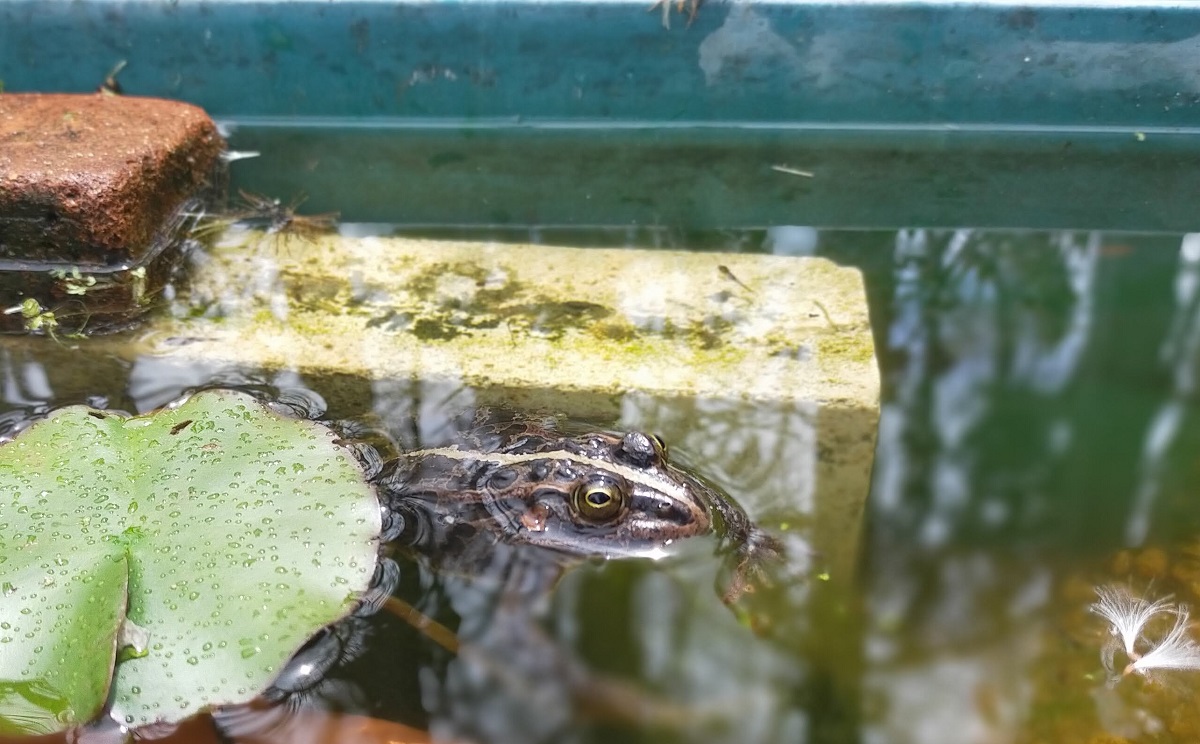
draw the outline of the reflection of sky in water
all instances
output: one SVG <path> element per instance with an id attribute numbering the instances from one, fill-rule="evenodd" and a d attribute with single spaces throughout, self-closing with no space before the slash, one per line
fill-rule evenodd
<path id="1" fill-rule="evenodd" d="M 868 742 L 986 742 L 1021 720 L 1020 701 L 1029 696 L 1023 668 L 1039 653 L 1038 624 L 1030 623 L 1017 635 L 987 615 L 1005 601 L 987 595 L 998 590 L 1025 591 L 1024 614 L 1046 602 L 1047 575 L 1036 568 L 1014 575 L 982 551 L 946 551 L 948 545 L 961 540 L 961 526 L 974 519 L 991 528 L 1012 518 L 1008 502 L 986 491 L 986 480 L 980 478 L 977 433 L 999 401 L 994 391 L 1001 384 L 1049 397 L 1068 384 L 1088 341 L 1091 283 L 1100 237 L 1063 234 L 1013 244 L 1013 237 L 966 230 L 948 231 L 912 230 L 897 234 L 892 321 L 887 345 L 903 362 L 891 371 L 892 394 L 882 413 L 873 502 L 879 520 L 904 522 L 914 545 L 876 558 L 869 603 L 873 625 L 866 640 L 871 665 L 866 688 L 884 700 L 879 722 L 869 728 Z M 1067 297 L 1062 319 L 1039 315 L 1041 297 L 1024 306 L 1020 297 L 1032 280 L 1031 271 L 1063 278 L 1051 288 Z M 986 693 L 999 702 L 982 712 L 977 697 Z M 914 439 L 925 452 L 925 460 L 913 456 Z M 1047 320 L 1056 321 L 1061 330 L 1048 333 Z M 927 650 L 914 659 L 912 644 Z M 918 488 L 926 493 L 918 503 L 913 497 Z"/>
<path id="2" fill-rule="evenodd" d="M 1176 311 L 1161 351 L 1163 361 L 1171 368 L 1173 388 L 1169 397 L 1160 407 L 1146 434 L 1140 470 L 1140 482 L 1126 531 L 1127 538 L 1131 544 L 1141 543 L 1147 536 L 1155 497 L 1158 492 L 1166 455 L 1179 430 L 1188 400 L 1195 390 L 1197 356 L 1200 351 L 1200 248 L 1200 233 L 1184 235 L 1180 253 L 1180 265 L 1175 284 Z"/>
<path id="3" fill-rule="evenodd" d="M 1027 724 L 1037 665 L 1047 663 L 1045 614 L 1054 612 L 1054 565 L 1075 549 L 1078 575 L 1126 542 L 1136 545 L 1171 522 L 1158 513 L 1166 474 L 1179 471 L 1170 455 L 1185 421 L 1200 340 L 1197 292 L 1200 246 L 1192 235 L 1183 239 L 1171 318 L 1146 317 L 1135 338 L 1121 338 L 1112 326 L 1150 313 L 1137 299 L 1164 290 L 1168 272 L 1124 261 L 1137 237 L 1065 232 L 1025 234 L 916 230 L 897 233 L 884 367 L 886 383 L 872 500 L 876 525 L 868 583 L 867 687 L 869 742 L 1014 742 Z M 1167 390 L 1128 389 L 1127 367 L 1111 360 L 1155 349 L 1159 337 L 1171 384 Z M 1117 449 L 1129 472 L 1128 484 L 1093 483 L 1097 488 L 1078 495 L 1083 470 L 1113 468 L 1100 452 Z M 1090 523 L 1105 527 L 1093 546 L 1077 539 Z M 1131 398 L 1144 410 L 1157 399 L 1157 413 L 1129 416 Z M 1091 512 L 1104 513 L 1124 529 L 1114 530 Z M 1074 527 L 1055 535 L 1056 524 Z M 1149 353 L 1134 368 L 1144 371 Z M 1094 714 L 1111 718 L 1111 708 Z"/>
<path id="4" fill-rule="evenodd" d="M 916 477 L 901 442 L 915 425 L 923 426 L 937 443 L 926 471 L 932 506 L 915 527 L 926 546 L 941 546 L 955 534 L 955 524 L 972 500 L 975 444 L 970 438 L 997 402 L 991 391 L 999 385 L 1023 388 L 1048 397 L 1060 391 L 1070 379 L 1088 342 L 1092 271 L 1098 250 L 1099 236 L 1056 235 L 1047 244 L 1032 240 L 1017 246 L 1007 245 L 1008 237 L 964 230 L 940 233 L 917 229 L 897 234 L 893 320 L 888 332 L 888 345 L 903 362 L 891 373 L 894 396 L 883 405 L 874 506 L 887 512 L 900 509 L 906 477 Z M 1069 293 L 1066 317 L 1050 318 L 1039 312 L 1037 296 L 1029 309 L 1020 305 L 1031 271 L 1061 276 L 1062 282 L 1052 289 Z M 985 520 L 996 521 L 1005 517 L 1005 504 L 985 499 L 981 504 Z M 1047 338 L 1050 322 L 1063 326 L 1055 338 Z M 1034 251 L 1047 255 L 1030 262 Z M 1060 426 L 1054 436 L 1065 436 Z"/>
<path id="5" fill-rule="evenodd" d="M 674 400 L 664 401 L 634 394 L 623 396 L 620 427 L 656 432 L 661 431 L 678 432 L 680 438 L 670 445 L 686 455 L 686 461 L 734 493 L 743 494 L 742 503 L 752 514 L 760 515 L 780 510 L 801 514 L 811 514 L 815 500 L 816 435 L 814 424 L 816 413 L 811 404 L 759 404 L 754 406 L 723 399 Z"/>
<path id="6" fill-rule="evenodd" d="M 23 406 L 36 405 L 50 399 L 54 396 L 44 369 L 39 362 L 21 360 L 11 353 L 5 351 L 0 357 L 2 364 L 0 372 L 3 376 L 3 396 L 6 403 L 15 406 Z"/>

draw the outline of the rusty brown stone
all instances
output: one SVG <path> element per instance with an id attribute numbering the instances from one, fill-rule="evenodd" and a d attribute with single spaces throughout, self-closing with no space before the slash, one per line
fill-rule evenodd
<path id="1" fill-rule="evenodd" d="M 138 263 L 185 201 L 209 189 L 220 168 L 220 154 L 224 145 L 213 122 L 201 109 L 183 102 L 102 94 L 26 94 L 0 93 L 0 264 L 38 262 L 87 268 L 125 266 Z"/>

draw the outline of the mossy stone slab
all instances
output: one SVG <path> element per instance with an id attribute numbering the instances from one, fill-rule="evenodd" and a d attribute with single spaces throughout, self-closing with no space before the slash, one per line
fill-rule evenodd
<path id="1" fill-rule="evenodd" d="M 332 370 L 371 378 L 406 377 L 454 379 L 473 386 L 568 390 L 616 394 L 632 390 L 655 394 L 782 400 L 849 401 L 873 410 L 878 404 L 878 377 L 862 279 L 859 271 L 819 258 L 666 251 L 594 249 L 392 238 L 331 238 L 314 243 L 278 236 L 248 243 L 234 240 L 216 250 L 195 277 L 187 302 L 215 319 L 166 322 L 158 330 L 190 339 L 176 356 L 222 358 L 259 366 Z"/>

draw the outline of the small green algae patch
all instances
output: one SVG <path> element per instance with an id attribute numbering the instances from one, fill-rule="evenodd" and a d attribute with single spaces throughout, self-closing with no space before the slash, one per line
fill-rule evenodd
<path id="1" fill-rule="evenodd" d="M 135 418 L 80 406 L 59 409 L 0 447 L 0 571 L 6 579 L 0 595 L 0 732 L 46 733 L 91 719 L 104 703 L 111 681 L 113 715 L 131 725 L 181 720 L 209 706 L 246 701 L 267 685 L 290 655 L 318 629 L 347 613 L 374 573 L 380 518 L 378 502 L 355 460 L 335 444 L 332 432 L 316 423 L 283 417 L 247 395 L 226 391 L 204 391 L 177 406 Z M 146 653 L 113 666 L 121 627 L 138 627 L 149 634 Z"/>
<path id="2" fill-rule="evenodd" d="M 875 349 L 869 327 L 860 333 L 829 333 L 819 335 L 816 340 L 816 346 L 818 353 L 822 358 L 836 360 L 841 363 L 862 364 L 874 363 L 875 357 Z"/>
<path id="3" fill-rule="evenodd" d="M 415 337 L 423 341 L 443 341 L 452 339 L 464 333 L 454 326 L 436 319 L 428 318 L 421 318 L 412 323 L 411 330 Z"/>
<path id="4" fill-rule="evenodd" d="M 585 300 L 557 298 L 533 291 L 512 272 L 493 273 L 478 264 L 459 262 L 435 263 L 416 272 L 395 294 L 403 299 L 402 308 L 386 306 L 365 320 L 365 327 L 409 332 L 422 341 L 447 341 L 478 332 L 505 328 L 511 333 L 530 334 L 540 338 L 556 340 L 573 331 L 585 328 L 613 314 L 613 309 L 602 304 Z M 310 282 L 302 281 L 297 287 L 307 287 Z M 316 309 L 297 300 L 307 310 Z M 308 291 L 303 289 L 296 296 L 306 295 Z"/>

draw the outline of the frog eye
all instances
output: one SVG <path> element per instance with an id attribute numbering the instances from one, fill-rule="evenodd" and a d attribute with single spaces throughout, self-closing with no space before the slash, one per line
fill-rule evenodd
<path id="1" fill-rule="evenodd" d="M 573 505 L 576 512 L 585 519 L 595 522 L 607 521 L 617 515 L 623 506 L 625 497 L 623 491 L 615 485 L 608 482 L 601 481 L 587 483 L 576 489 L 573 499 Z"/>
<path id="2" fill-rule="evenodd" d="M 668 450 L 665 441 L 658 434 L 651 434 L 650 438 L 660 458 L 666 461 Z"/>

